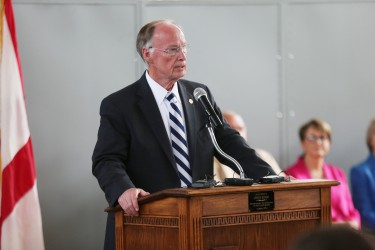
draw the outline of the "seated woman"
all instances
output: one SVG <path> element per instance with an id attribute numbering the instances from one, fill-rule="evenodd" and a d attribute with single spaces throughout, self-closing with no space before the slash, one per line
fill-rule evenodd
<path id="1" fill-rule="evenodd" d="M 303 154 L 298 158 L 296 163 L 286 169 L 286 173 L 298 179 L 330 179 L 340 181 L 340 185 L 331 187 L 331 204 L 332 222 L 338 224 L 347 224 L 356 229 L 360 229 L 360 214 L 354 207 L 347 181 L 344 171 L 338 167 L 325 162 L 325 158 L 330 150 L 331 142 L 331 127 L 325 122 L 318 119 L 313 119 L 300 127 L 299 134 Z"/>
<path id="2" fill-rule="evenodd" d="M 359 211 L 361 215 L 362 223 L 364 228 L 371 232 L 375 233 L 375 119 L 371 122 L 367 132 L 367 145 L 369 150 L 369 154 L 366 160 L 359 164 L 353 167 L 350 174 L 351 180 L 352 191 L 354 204 Z"/>

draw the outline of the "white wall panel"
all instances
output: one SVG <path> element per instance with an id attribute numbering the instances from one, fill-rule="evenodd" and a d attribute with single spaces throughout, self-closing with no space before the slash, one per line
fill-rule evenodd
<path id="1" fill-rule="evenodd" d="M 301 152 L 298 136 L 298 129 L 305 122 L 314 117 L 319 117 L 327 121 L 333 128 L 333 145 L 327 160 L 345 169 L 349 174 L 349 168 L 367 156 L 368 152 L 365 142 L 365 132 L 371 118 L 375 116 L 375 72 L 372 67 L 375 63 L 375 15 L 375 3 L 336 3 L 330 4 L 322 3 L 320 4 L 296 4 L 291 6 L 289 10 L 287 34 L 288 57 L 287 70 L 287 108 L 296 116 L 288 116 L 287 136 L 289 140 L 287 146 L 289 162 L 293 162 Z"/>
<path id="2" fill-rule="evenodd" d="M 104 196 L 91 172 L 91 157 L 99 124 L 99 106 L 102 99 L 108 94 L 125 86 L 136 79 L 137 65 L 135 58 L 135 22 L 136 5 L 27 5 L 14 5 L 17 24 L 19 46 L 23 69 L 28 112 L 35 153 L 39 192 L 42 210 L 46 249 L 101 249 L 103 245 L 106 215 L 103 210 L 107 205 Z"/>

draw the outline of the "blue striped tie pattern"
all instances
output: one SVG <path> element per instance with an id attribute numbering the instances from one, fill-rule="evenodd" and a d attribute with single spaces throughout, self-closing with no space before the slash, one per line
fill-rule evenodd
<path id="1" fill-rule="evenodd" d="M 192 180 L 192 174 L 189 161 L 188 146 L 186 137 L 186 133 L 184 125 L 184 121 L 180 110 L 176 104 L 177 100 L 176 96 L 172 92 L 166 95 L 166 101 L 167 99 L 166 105 L 168 109 L 169 113 L 169 117 L 170 135 L 173 153 L 174 154 L 181 182 L 181 187 L 187 186 L 191 186 Z"/>

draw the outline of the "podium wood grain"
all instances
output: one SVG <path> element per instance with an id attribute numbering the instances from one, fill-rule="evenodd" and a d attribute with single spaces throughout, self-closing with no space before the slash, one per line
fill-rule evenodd
<path id="1" fill-rule="evenodd" d="M 116 250 L 169 250 L 236 250 L 259 249 L 264 250 L 287 249 L 294 240 L 302 233 L 317 227 L 331 225 L 331 206 L 330 187 L 340 184 L 336 181 L 326 180 L 293 180 L 292 182 L 272 184 L 256 184 L 252 186 L 238 187 L 231 186 L 202 189 L 182 188 L 165 190 L 139 199 L 140 209 L 140 215 L 136 217 L 128 216 L 118 207 L 106 211 L 115 213 L 116 235 Z M 274 209 L 270 211 L 249 211 L 249 192 L 274 191 Z"/>

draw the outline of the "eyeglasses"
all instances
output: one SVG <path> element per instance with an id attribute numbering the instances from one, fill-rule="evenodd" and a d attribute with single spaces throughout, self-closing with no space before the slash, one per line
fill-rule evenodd
<path id="1" fill-rule="evenodd" d="M 310 134 L 311 135 L 307 135 L 305 138 L 307 141 L 312 142 L 317 142 L 319 140 L 322 142 L 326 141 L 327 139 L 328 141 L 328 137 L 323 135 L 322 136 L 318 136 Z"/>
<path id="2" fill-rule="evenodd" d="M 186 45 L 182 47 L 172 47 L 165 49 L 156 48 L 151 46 L 151 47 L 148 48 L 151 49 L 152 49 L 161 51 L 169 55 L 170 56 L 176 56 L 181 50 L 184 54 L 188 54 L 187 53 L 189 49 L 188 45 Z"/>

